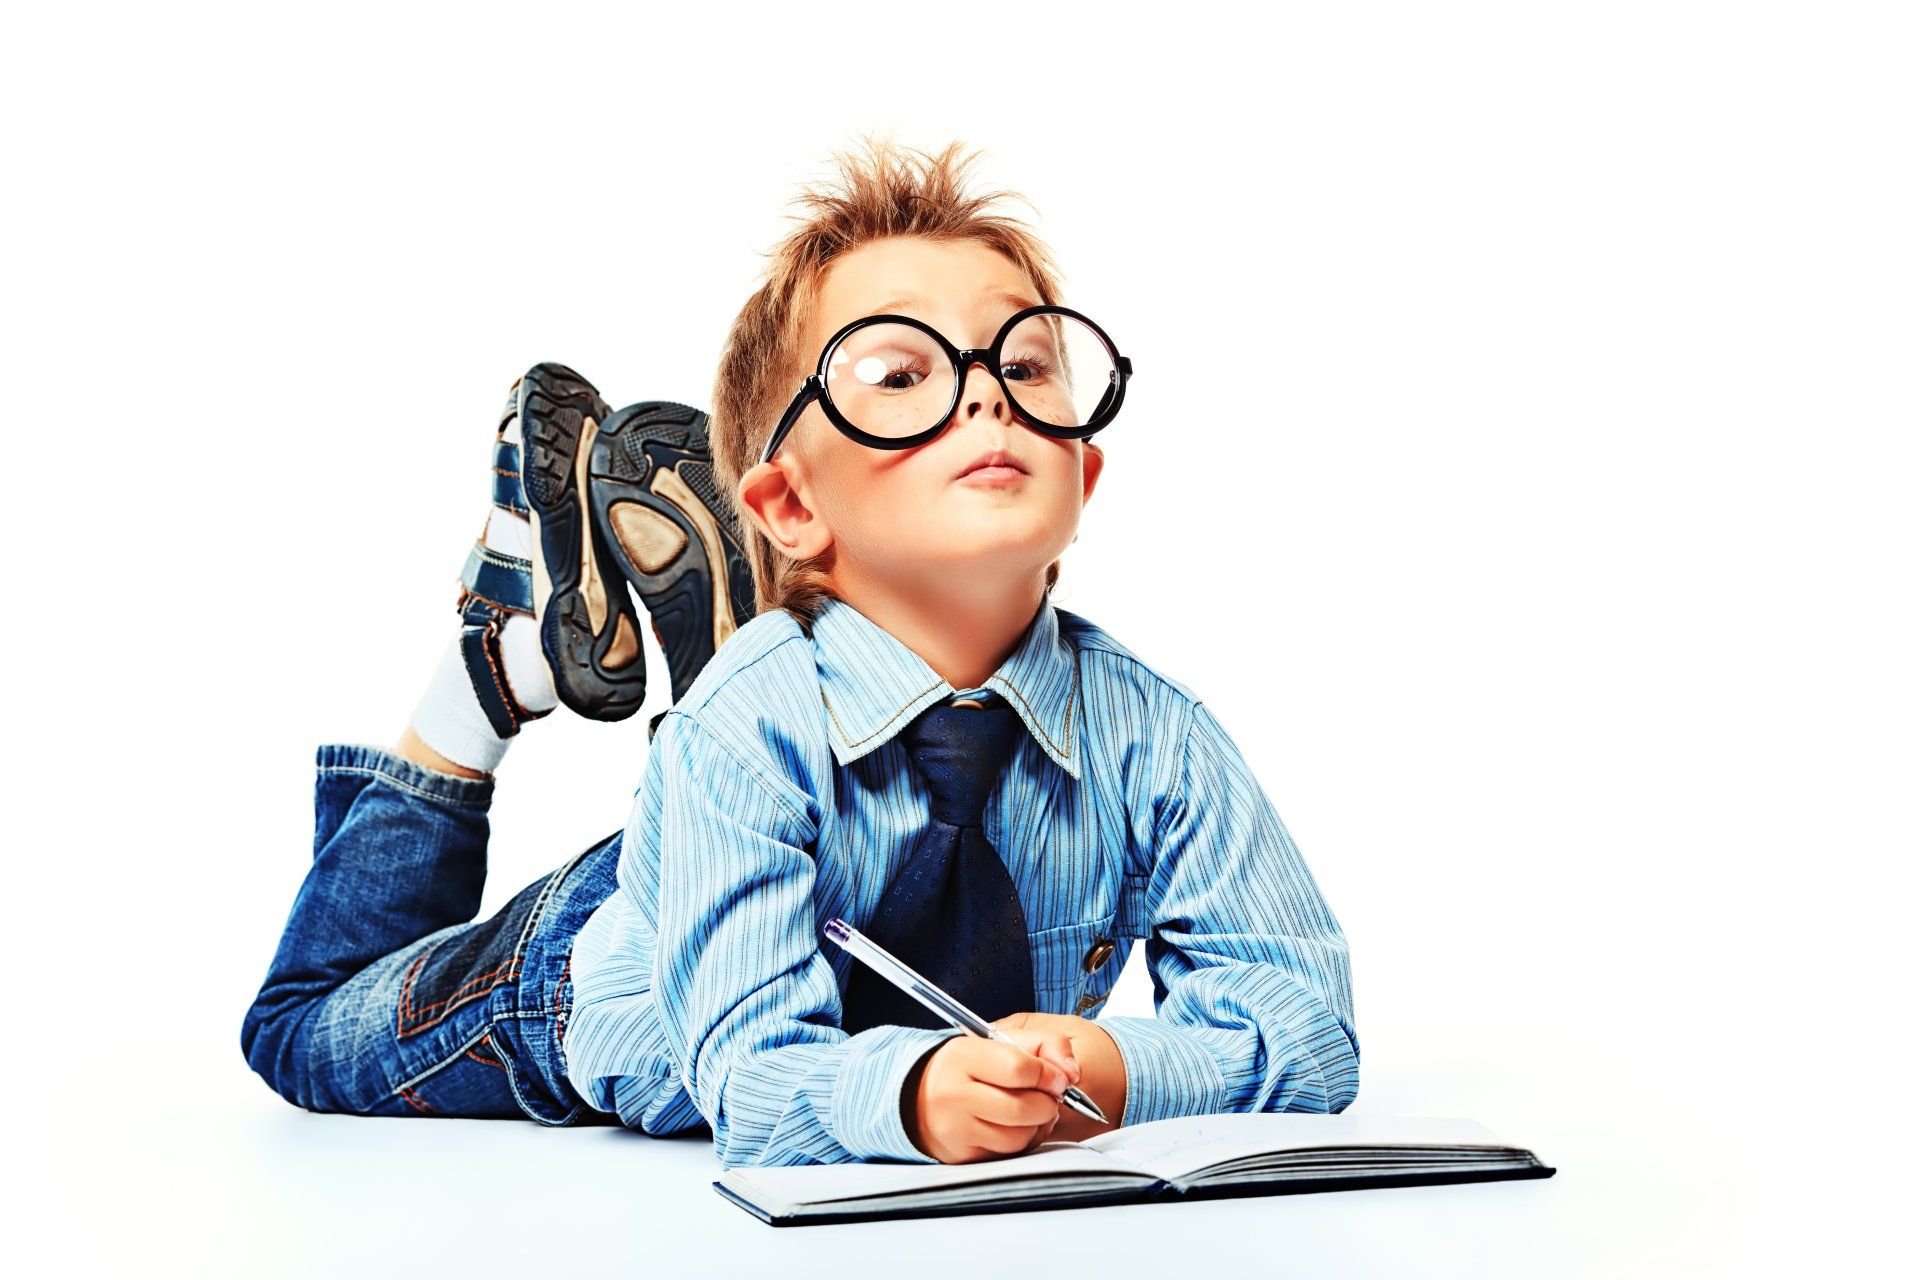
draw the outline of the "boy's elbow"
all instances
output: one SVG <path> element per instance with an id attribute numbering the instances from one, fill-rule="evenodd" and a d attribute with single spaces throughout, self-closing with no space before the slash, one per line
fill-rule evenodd
<path id="1" fill-rule="evenodd" d="M 1359 1057 L 1357 1043 L 1343 1027 L 1343 1034 L 1301 1055 L 1282 1075 L 1259 1109 L 1292 1112 L 1337 1114 L 1349 1107 L 1357 1098 L 1359 1079 Z"/>
<path id="2" fill-rule="evenodd" d="M 1337 1114 L 1347 1109 L 1357 1097 L 1359 1079 L 1357 1062 L 1351 1071 L 1344 1073 L 1329 1090 L 1327 1097 L 1327 1112 L 1333 1114 Z"/>
<path id="3" fill-rule="evenodd" d="M 1357 1038 L 1350 1024 L 1343 1021 L 1334 1059 L 1325 1070 L 1327 1112 L 1336 1114 L 1345 1110 L 1357 1097 L 1359 1078 L 1360 1056 Z"/>
<path id="4" fill-rule="evenodd" d="M 1327 1091 L 1328 1111 L 1334 1113 L 1342 1112 L 1357 1098 L 1360 1061 L 1357 1039 L 1350 1028 L 1343 1028 L 1344 1034 L 1341 1053 L 1329 1078 Z"/>
<path id="5" fill-rule="evenodd" d="M 724 1107 L 717 1123 L 710 1121 L 716 1157 L 724 1171 L 739 1167 L 782 1167 L 843 1162 L 855 1158 L 834 1145 L 824 1134 L 789 1125 L 777 1124 L 771 1127 L 728 1124 Z"/>

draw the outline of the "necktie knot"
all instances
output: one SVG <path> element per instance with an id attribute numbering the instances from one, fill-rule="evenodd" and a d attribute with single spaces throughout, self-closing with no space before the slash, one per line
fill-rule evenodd
<path id="1" fill-rule="evenodd" d="M 901 731 L 902 740 L 931 793 L 931 814 L 937 821 L 960 827 L 979 827 L 987 800 L 1023 728 L 1016 712 L 1003 701 L 996 699 L 979 706 L 938 703 L 927 708 Z"/>

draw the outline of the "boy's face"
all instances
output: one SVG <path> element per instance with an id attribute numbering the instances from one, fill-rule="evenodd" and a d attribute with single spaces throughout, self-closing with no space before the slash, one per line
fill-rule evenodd
<path id="1" fill-rule="evenodd" d="M 800 559 L 834 547 L 832 575 L 840 586 L 868 580 L 934 599 L 973 594 L 1040 577 L 1071 541 L 1104 459 L 1091 442 L 1052 439 L 1025 426 L 989 369 L 979 363 L 969 370 L 960 401 L 945 430 L 924 445 L 898 450 L 873 449 L 842 436 L 816 403 L 808 406 L 773 461 L 758 465 L 741 478 L 742 499 L 778 547 Z M 893 237 L 860 246 L 835 261 L 820 286 L 813 315 L 800 334 L 801 377 L 811 371 L 826 340 L 850 321 L 881 312 L 911 316 L 933 326 L 958 348 L 985 348 L 1009 315 L 1038 301 L 1025 274 L 1000 254 L 977 242 L 938 242 L 919 237 Z M 992 450 L 1005 450 L 1022 473 L 960 476 L 975 459 Z"/>

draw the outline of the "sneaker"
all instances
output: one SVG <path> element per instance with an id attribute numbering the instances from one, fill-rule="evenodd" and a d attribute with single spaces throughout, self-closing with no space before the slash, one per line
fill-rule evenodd
<path id="1" fill-rule="evenodd" d="M 646 691 L 646 670 L 636 609 L 618 576 L 608 577 L 610 558 L 588 515 L 589 487 L 587 463 L 611 410 L 592 385 L 569 367 L 543 362 L 530 369 L 518 383 L 515 405 L 524 447 L 522 477 L 533 537 L 534 598 L 539 602 L 540 641 L 554 676 L 558 698 L 577 713 L 595 720 L 622 721 L 640 708 Z"/>
<path id="2" fill-rule="evenodd" d="M 707 429 L 709 415 L 684 404 L 649 400 L 623 408 L 606 420 L 590 445 L 589 494 L 594 528 L 617 566 L 644 603 L 669 668 L 674 702 L 678 702 L 723 642 L 755 614 L 753 574 L 733 511 L 716 486 Z"/>

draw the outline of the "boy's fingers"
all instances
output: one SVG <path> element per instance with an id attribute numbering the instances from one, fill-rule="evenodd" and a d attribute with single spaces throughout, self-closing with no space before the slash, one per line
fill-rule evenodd
<path id="1" fill-rule="evenodd" d="M 1046 1123 L 1058 1117 L 1060 1105 L 1057 1099 L 1043 1091 L 1027 1089 L 1011 1090 L 983 1082 L 978 1084 L 967 1103 L 969 1111 L 980 1118 L 997 1124 L 1010 1126 L 1021 1125 L 1031 1126 Z"/>
<path id="2" fill-rule="evenodd" d="M 1014 1014 L 996 1024 L 1022 1049 L 1033 1055 L 1054 1063 L 1066 1071 L 1069 1083 L 1079 1084 L 1080 1067 L 1073 1054 L 1073 1038 L 1063 1019 L 1052 1018 L 1046 1015 Z"/>
<path id="3" fill-rule="evenodd" d="M 1022 1151 L 1032 1140 L 1041 1125 L 1024 1125 L 1006 1126 L 993 1123 L 975 1116 L 962 1129 L 962 1140 L 971 1144 L 983 1147 L 997 1154 L 1012 1154 Z"/>
<path id="4" fill-rule="evenodd" d="M 1049 1033 L 1043 1037 L 1040 1048 L 1036 1051 L 1038 1055 L 1054 1062 L 1067 1072 L 1070 1082 L 1078 1084 L 1081 1072 L 1073 1053 L 1071 1038 L 1061 1033 Z"/>
<path id="5" fill-rule="evenodd" d="M 1063 1069 L 1022 1049 L 994 1041 L 982 1041 L 969 1065 L 969 1073 L 975 1080 L 1005 1088 L 1040 1089 L 1058 1096 L 1067 1087 L 1068 1075 Z"/>

